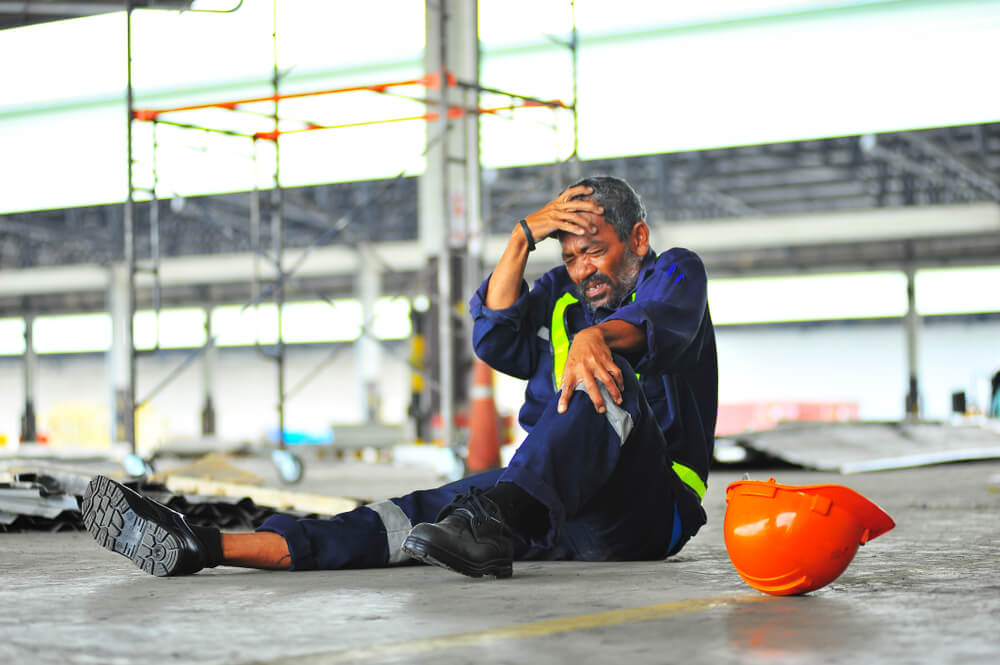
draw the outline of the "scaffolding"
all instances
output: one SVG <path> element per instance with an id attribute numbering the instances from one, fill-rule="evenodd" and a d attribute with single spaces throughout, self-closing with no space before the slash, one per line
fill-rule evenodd
<path id="1" fill-rule="evenodd" d="M 478 227 L 466 234 L 461 251 L 469 253 L 469 236 L 481 241 L 482 229 L 478 207 L 479 167 L 478 155 L 479 117 L 486 115 L 507 117 L 520 109 L 545 109 L 573 114 L 573 150 L 569 160 L 577 160 L 576 70 L 577 35 L 574 21 L 568 46 L 573 58 L 573 102 L 529 96 L 480 85 L 479 80 L 464 80 L 447 68 L 446 38 L 440 39 L 440 66 L 421 77 L 300 92 L 282 92 L 278 55 L 277 0 L 274 4 L 274 57 L 270 94 L 170 107 L 136 108 L 132 74 L 132 7 L 126 9 L 128 56 L 126 104 L 127 118 L 128 186 L 124 218 L 124 253 L 127 275 L 122 341 L 128 345 L 127 380 L 123 395 L 118 395 L 121 434 L 136 454 L 135 411 L 150 400 L 198 356 L 213 345 L 217 334 L 208 329 L 205 344 L 187 357 L 142 400 L 136 401 L 137 352 L 134 342 L 133 319 L 136 309 L 136 275 L 149 272 L 152 279 L 152 304 L 157 323 L 154 351 L 159 349 L 159 315 L 161 302 L 158 187 L 161 181 L 156 158 L 159 149 L 158 128 L 164 126 L 223 135 L 252 142 L 255 165 L 260 143 L 273 144 L 274 158 L 270 204 L 270 252 L 261 247 L 261 202 L 256 177 L 250 195 L 250 234 L 254 263 L 250 301 L 243 306 L 244 311 L 272 298 L 277 315 L 277 337 L 273 352 L 265 352 L 257 338 L 257 348 L 276 363 L 278 450 L 285 450 L 285 402 L 318 373 L 318 368 L 286 392 L 286 351 L 281 322 L 286 282 L 293 278 L 311 251 L 350 224 L 350 212 L 313 241 L 291 265 L 284 265 L 284 197 L 281 178 L 280 139 L 289 135 L 391 123 L 426 122 L 428 127 L 441 126 L 437 136 L 428 135 L 423 156 L 447 141 L 456 121 L 464 127 L 463 145 L 476 144 L 475 159 L 463 161 L 469 191 L 477 193 L 466 202 Z M 381 95 L 411 100 L 424 106 L 424 113 L 348 122 L 318 122 L 282 118 L 280 103 L 288 100 L 343 95 L 354 93 Z M 446 255 L 452 248 L 445 237 L 437 266 L 437 295 L 431 299 L 439 305 L 439 380 L 424 383 L 439 395 L 445 443 L 454 441 L 453 342 L 451 267 Z M 178 120 L 178 115 L 209 109 L 263 117 L 270 127 L 251 132 Z M 151 186 L 145 189 L 136 185 L 133 126 L 135 122 L 151 124 Z M 148 262 L 141 264 L 136 253 L 136 207 L 139 194 L 149 197 L 150 246 Z M 481 242 L 472 252 L 465 279 L 481 279 Z M 274 279 L 262 288 L 258 263 L 262 258 L 273 266 Z M 507 98 L 506 105 L 481 106 L 479 100 L 485 94 Z M 443 7 L 436 13 L 443 36 L 448 17 Z M 361 335 L 374 337 L 370 319 L 362 325 Z M 441 194 L 447 212 L 451 198 L 445 185 Z M 413 372 L 424 372 L 412 358 L 408 362 Z M 390 187 L 406 175 L 406 168 L 390 183 Z M 461 161 L 448 153 L 445 164 Z M 261 113 L 256 107 L 270 105 L 269 113 Z"/>

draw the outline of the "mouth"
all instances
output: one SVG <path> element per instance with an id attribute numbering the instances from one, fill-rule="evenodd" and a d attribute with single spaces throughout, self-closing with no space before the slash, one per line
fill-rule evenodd
<path id="1" fill-rule="evenodd" d="M 607 280 L 600 278 L 591 278 L 583 282 L 580 287 L 582 292 L 583 297 L 592 302 L 599 300 L 609 294 L 611 290 L 611 285 Z"/>
<path id="2" fill-rule="evenodd" d="M 589 300 L 594 300 L 605 294 L 609 287 L 605 284 L 595 284 L 585 289 L 584 294 Z"/>

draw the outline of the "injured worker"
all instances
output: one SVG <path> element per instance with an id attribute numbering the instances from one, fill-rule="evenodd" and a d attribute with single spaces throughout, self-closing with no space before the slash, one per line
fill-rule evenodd
<path id="1" fill-rule="evenodd" d="M 295 570 L 380 567 L 418 560 L 470 576 L 511 577 L 514 560 L 652 561 L 676 554 L 707 520 L 701 502 L 706 487 L 717 411 L 717 364 L 715 338 L 707 301 L 706 272 L 701 259 L 690 250 L 674 248 L 658 254 L 651 248 L 644 204 L 624 180 L 603 176 L 582 179 L 536 212 L 512 225 L 509 241 L 494 270 L 470 299 L 475 353 L 494 369 L 528 381 L 519 419 L 528 434 L 506 468 L 475 475 L 438 487 L 363 506 L 327 519 L 298 519 L 276 513 L 252 533 L 229 533 L 189 524 L 183 516 L 106 477 L 93 478 L 83 500 L 84 523 L 100 545 L 129 558 L 138 568 L 158 576 L 181 575 L 220 565 Z M 561 244 L 562 264 L 548 271 L 529 289 L 523 277 L 529 254 L 541 241 Z"/>

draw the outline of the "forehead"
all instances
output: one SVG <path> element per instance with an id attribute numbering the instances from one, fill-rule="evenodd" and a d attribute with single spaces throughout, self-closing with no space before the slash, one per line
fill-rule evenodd
<path id="1" fill-rule="evenodd" d="M 596 232 L 589 232 L 579 235 L 564 232 L 560 236 L 563 254 L 571 254 L 584 251 L 591 246 L 598 245 L 608 246 L 609 245 L 622 244 L 614 229 L 605 219 L 602 215 L 598 215 L 588 212 L 579 213 L 587 220 L 588 224 L 596 226 Z"/>

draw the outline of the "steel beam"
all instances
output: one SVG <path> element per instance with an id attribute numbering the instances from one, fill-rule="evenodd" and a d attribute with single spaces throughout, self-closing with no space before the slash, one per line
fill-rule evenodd
<path id="1" fill-rule="evenodd" d="M 968 164 L 961 158 L 922 134 L 914 132 L 907 132 L 896 135 L 902 140 L 929 156 L 954 173 L 957 178 L 967 185 L 982 192 L 996 201 L 1000 201 L 1000 185 L 992 174 L 984 172 Z"/>
<path id="2" fill-rule="evenodd" d="M 1000 235 L 1000 205 L 983 202 L 900 209 L 888 208 L 740 219 L 726 218 L 677 222 L 651 217 L 654 248 L 681 246 L 705 253 L 760 251 L 791 247 L 823 247 L 831 245 L 946 238 L 960 239 Z M 0 285 L 0 297 L 103 291 L 107 284 L 107 268 L 93 263 L 70 266 L 5 270 Z M 161 264 L 161 283 L 164 289 L 208 284 L 243 283 L 252 272 L 256 253 L 241 252 L 165 258 Z M 356 249 L 346 246 L 326 246 L 310 251 L 294 274 L 302 279 L 355 277 L 361 269 L 361 260 Z M 400 273 L 420 273 L 426 266 L 419 241 L 373 242 L 370 248 L 377 261 Z M 506 233 L 486 235 L 482 259 L 489 264 L 498 260 L 510 235 Z M 529 268 L 555 265 L 559 260 L 558 246 L 542 243 L 530 257 Z M 285 249 L 285 265 L 297 264 L 304 249 Z M 144 289 L 152 287 L 150 276 L 138 275 L 137 286 Z M 261 279 L 275 278 L 273 266 L 261 266 Z"/>

